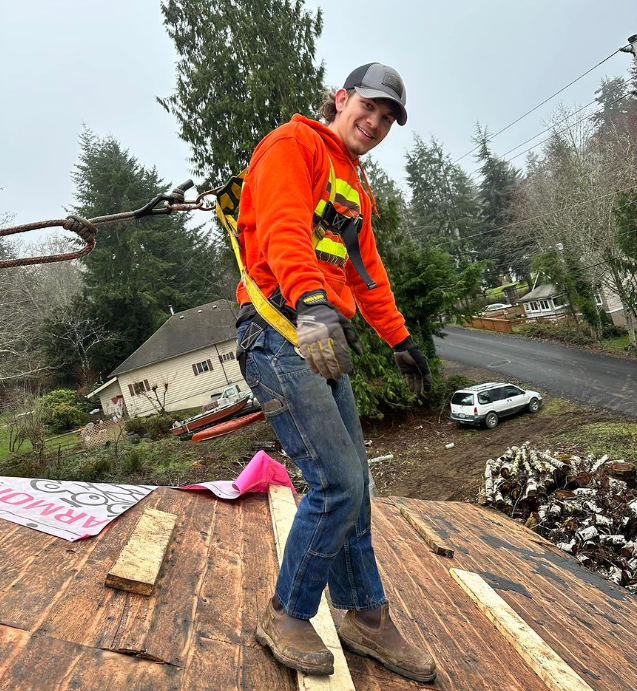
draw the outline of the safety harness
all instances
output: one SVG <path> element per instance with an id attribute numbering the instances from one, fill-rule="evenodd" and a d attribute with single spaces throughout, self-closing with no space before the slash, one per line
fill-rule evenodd
<path id="1" fill-rule="evenodd" d="M 246 168 L 238 175 L 233 177 L 222 187 L 215 190 L 216 198 L 216 213 L 222 225 L 228 233 L 243 282 L 251 302 L 260 317 L 280 334 L 296 347 L 298 343 L 295 325 L 282 312 L 285 301 L 278 288 L 270 298 L 266 297 L 256 283 L 249 275 L 242 261 L 239 240 L 240 231 L 236 220 L 243 183 L 248 169 Z M 375 288 L 376 284 L 369 275 L 364 266 L 358 241 L 358 235 L 362 226 L 362 220 L 360 216 L 353 218 L 338 211 L 334 205 L 336 194 L 336 178 L 331 158 L 328 182 L 329 199 L 319 203 L 322 207 L 319 220 L 314 226 L 312 236 L 312 246 L 321 260 L 331 261 L 320 248 L 325 241 L 341 249 L 341 244 L 329 241 L 326 237 L 328 229 L 343 238 L 347 254 L 354 267 L 369 289 Z M 338 251 L 329 255 L 339 262 Z M 341 257 L 344 265 L 347 256 L 343 253 Z"/>

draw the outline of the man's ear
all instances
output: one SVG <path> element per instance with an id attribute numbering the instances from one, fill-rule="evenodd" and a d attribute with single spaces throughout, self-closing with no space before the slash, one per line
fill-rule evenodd
<path id="1" fill-rule="evenodd" d="M 347 90 L 343 88 L 341 88 L 336 91 L 335 96 L 335 104 L 337 113 L 340 113 L 344 109 L 349 97 Z"/>

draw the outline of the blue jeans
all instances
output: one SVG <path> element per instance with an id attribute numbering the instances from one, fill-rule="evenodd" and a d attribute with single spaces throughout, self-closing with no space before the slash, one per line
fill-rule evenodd
<path id="1" fill-rule="evenodd" d="M 363 437 L 349 378 L 345 375 L 337 381 L 327 380 L 311 371 L 289 342 L 268 325 L 247 350 L 243 365 L 246 381 L 259 401 L 284 450 L 301 471 L 310 489 L 300 503 L 287 541 L 276 587 L 276 594 L 288 614 L 297 618 L 310 619 L 316 614 L 323 590 L 328 585 L 332 604 L 337 608 L 352 610 L 376 609 L 386 601 L 372 546 L 368 466 Z M 237 338 L 240 342 L 250 322 L 238 326 Z"/>

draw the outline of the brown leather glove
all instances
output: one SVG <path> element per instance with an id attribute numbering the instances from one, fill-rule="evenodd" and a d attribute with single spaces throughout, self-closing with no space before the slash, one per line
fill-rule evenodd
<path id="1" fill-rule="evenodd" d="M 336 379 L 353 371 L 349 351 L 350 346 L 357 354 L 362 354 L 362 346 L 353 325 L 329 303 L 323 290 L 317 290 L 303 294 L 296 303 L 298 348 L 311 370 L 327 379 Z"/>

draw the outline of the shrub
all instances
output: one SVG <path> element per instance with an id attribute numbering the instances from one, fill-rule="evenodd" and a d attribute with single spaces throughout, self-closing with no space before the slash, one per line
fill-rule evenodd
<path id="1" fill-rule="evenodd" d="M 173 423 L 173 418 L 168 415 L 153 415 L 145 418 L 134 418 L 126 422 L 126 432 L 134 433 L 141 436 L 150 435 L 154 441 L 168 435 Z"/>
<path id="2" fill-rule="evenodd" d="M 610 323 L 604 325 L 602 331 L 602 337 L 609 339 L 620 338 L 627 335 L 628 331 L 625 327 Z"/>
<path id="3" fill-rule="evenodd" d="M 125 425 L 125 428 L 128 433 L 139 434 L 137 435 L 142 436 L 147 433 L 147 427 L 146 418 L 137 417 L 128 420 Z"/>
<path id="4" fill-rule="evenodd" d="M 38 406 L 42 413 L 43 420 L 51 429 L 54 433 L 59 433 L 71 430 L 81 426 L 88 422 L 89 418 L 84 405 L 73 390 L 67 389 L 59 389 L 51 392 L 40 398 Z"/>
<path id="5" fill-rule="evenodd" d="M 594 343 L 593 337 L 581 331 L 577 326 L 561 323 L 547 323 L 539 323 L 523 325 L 517 328 L 517 332 L 527 337 L 540 339 L 553 340 L 572 345 L 590 345 Z"/>
<path id="6" fill-rule="evenodd" d="M 129 456 L 125 459 L 124 466 L 126 473 L 136 473 L 140 471 L 143 465 L 143 460 L 142 455 L 139 450 L 135 449 L 130 452 Z"/>
<path id="7" fill-rule="evenodd" d="M 69 389 L 57 389 L 41 397 L 40 401 L 42 406 L 45 408 L 51 409 L 59 405 L 64 404 L 72 406 L 77 406 L 78 402 L 78 398 L 75 392 Z"/>
<path id="8" fill-rule="evenodd" d="M 60 433 L 81 427 L 88 422 L 89 416 L 78 407 L 64 403 L 61 403 L 51 408 L 47 415 L 47 423 L 54 433 Z"/>
<path id="9" fill-rule="evenodd" d="M 171 428 L 173 423 L 173 418 L 167 415 L 155 415 L 147 418 L 147 433 L 155 440 L 159 439 L 169 434 Z"/>
<path id="10" fill-rule="evenodd" d="M 435 398 L 434 401 L 441 409 L 448 405 L 453 394 L 456 390 L 463 389 L 478 383 L 474 380 L 461 374 L 454 374 L 447 378 L 442 380 L 439 386 L 435 388 L 433 393 Z"/>

